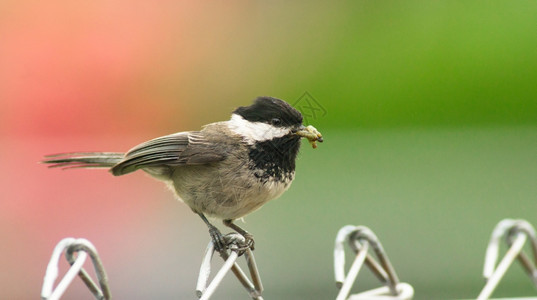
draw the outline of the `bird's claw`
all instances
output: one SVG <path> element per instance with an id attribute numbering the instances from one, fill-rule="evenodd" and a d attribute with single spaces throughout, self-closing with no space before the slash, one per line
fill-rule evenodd
<path id="1" fill-rule="evenodd" d="M 233 248 L 230 248 L 230 245 L 235 244 L 236 248 L 234 249 L 239 251 L 239 255 L 241 255 L 248 249 L 255 250 L 255 242 L 252 234 L 248 233 L 240 234 L 244 239 L 239 239 L 233 238 L 233 234 L 237 233 L 229 234 L 224 236 L 216 226 L 210 226 L 209 229 L 209 233 L 211 237 L 214 247 L 217 252 L 225 251 Z"/>
<path id="2" fill-rule="evenodd" d="M 219 252 L 227 249 L 227 246 L 224 237 L 218 228 L 214 226 L 210 227 L 209 228 L 209 233 L 213 242 L 215 250 Z"/>
<path id="3" fill-rule="evenodd" d="M 244 246 L 241 247 L 242 250 L 245 250 L 249 248 L 253 251 L 254 249 L 255 251 L 255 243 L 253 235 L 249 233 L 244 233 L 243 236 L 245 240 L 244 242 Z"/>
<path id="4" fill-rule="evenodd" d="M 228 239 L 228 243 L 227 247 L 232 251 L 236 251 L 238 254 L 238 256 L 241 256 L 249 249 L 253 251 L 254 249 L 254 242 L 253 235 L 252 235 L 248 233 L 244 234 L 230 233 L 230 234 L 225 236 L 226 239 Z M 236 235 L 241 235 L 239 236 Z"/>

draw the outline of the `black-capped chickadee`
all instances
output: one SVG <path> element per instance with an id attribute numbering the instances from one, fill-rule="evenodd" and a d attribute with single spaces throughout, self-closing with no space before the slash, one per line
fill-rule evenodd
<path id="1" fill-rule="evenodd" d="M 141 169 L 170 186 L 180 200 L 184 202 L 203 219 L 207 226 L 217 249 L 225 249 L 224 240 L 220 231 L 207 220 L 206 216 L 222 219 L 224 224 L 244 236 L 247 246 L 253 248 L 253 236 L 232 222 L 258 209 L 268 201 L 277 198 L 288 189 L 295 176 L 295 160 L 299 150 L 301 137 L 307 138 L 315 149 L 315 141 L 323 142 L 322 136 L 314 127 L 302 125 L 303 118 L 300 112 L 282 100 L 270 97 L 258 97 L 251 106 L 240 107 L 234 110 L 230 120 L 208 124 L 200 131 L 181 132 L 153 139 L 135 147 L 126 153 L 101 152 L 69 153 L 47 156 L 44 163 L 53 164 L 49 167 L 84 168 L 109 168 L 113 175 L 120 176 Z"/>

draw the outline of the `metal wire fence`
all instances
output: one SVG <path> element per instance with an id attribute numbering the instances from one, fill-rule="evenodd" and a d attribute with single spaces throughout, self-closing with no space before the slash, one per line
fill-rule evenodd
<path id="1" fill-rule="evenodd" d="M 401 300 L 409 300 L 414 298 L 414 288 L 408 283 L 400 282 L 394 268 L 377 236 L 368 227 L 347 225 L 341 228 L 336 236 L 334 250 L 334 270 L 337 292 L 336 300 L 382 300 L 396 299 Z M 86 239 L 65 238 L 57 244 L 47 267 L 41 294 L 43 300 L 59 300 L 77 275 L 85 284 L 97 300 L 111 299 L 107 275 L 95 247 Z M 486 284 L 477 297 L 477 300 L 489 299 L 513 262 L 517 259 L 537 289 L 537 235 L 533 226 L 525 220 L 504 219 L 497 224 L 493 231 L 486 251 L 483 275 L 486 280 Z M 215 249 L 212 241 L 208 244 L 201 265 L 196 288 L 196 294 L 199 299 L 206 300 L 211 298 L 225 276 L 231 271 L 252 299 L 262 300 L 263 287 L 252 250 L 246 246 L 245 239 L 240 234 L 232 233 L 224 237 L 227 248 L 218 252 L 224 262 L 223 266 L 218 270 L 210 282 L 211 264 Z M 351 294 L 351 289 L 364 265 L 369 269 L 380 282 L 381 287 L 367 291 Z M 59 274 L 58 264 L 62 253 L 65 253 L 66 258 L 71 267 L 54 288 L 54 283 Z M 95 284 L 83 267 L 88 256 L 91 258 L 99 284 Z M 345 274 L 345 243 L 355 256 L 348 271 Z M 250 277 L 249 279 L 236 262 L 241 256 L 245 257 Z M 498 264 L 501 241 L 503 237 L 509 248 Z M 529 241 L 531 248 L 531 255 L 524 254 L 523 247 Z"/>

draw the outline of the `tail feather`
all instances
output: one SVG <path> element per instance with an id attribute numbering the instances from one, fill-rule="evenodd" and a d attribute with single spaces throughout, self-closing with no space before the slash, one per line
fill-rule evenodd
<path id="1" fill-rule="evenodd" d="M 104 152 L 76 152 L 72 153 L 65 153 L 49 155 L 45 156 L 45 160 L 41 162 L 48 164 L 50 168 L 62 168 L 66 169 L 71 168 L 110 168 L 120 162 L 124 157 L 124 153 Z"/>

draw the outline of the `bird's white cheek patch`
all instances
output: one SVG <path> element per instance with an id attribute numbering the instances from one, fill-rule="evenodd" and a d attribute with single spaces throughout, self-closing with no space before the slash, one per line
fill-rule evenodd
<path id="1" fill-rule="evenodd" d="M 269 124 L 264 123 L 260 122 L 251 122 L 246 120 L 239 115 L 233 114 L 229 122 L 228 123 L 229 129 L 233 132 L 242 136 L 251 144 L 255 142 L 265 141 L 270 140 L 274 138 L 282 137 L 289 133 L 289 129 L 281 127 L 276 127 Z"/>

